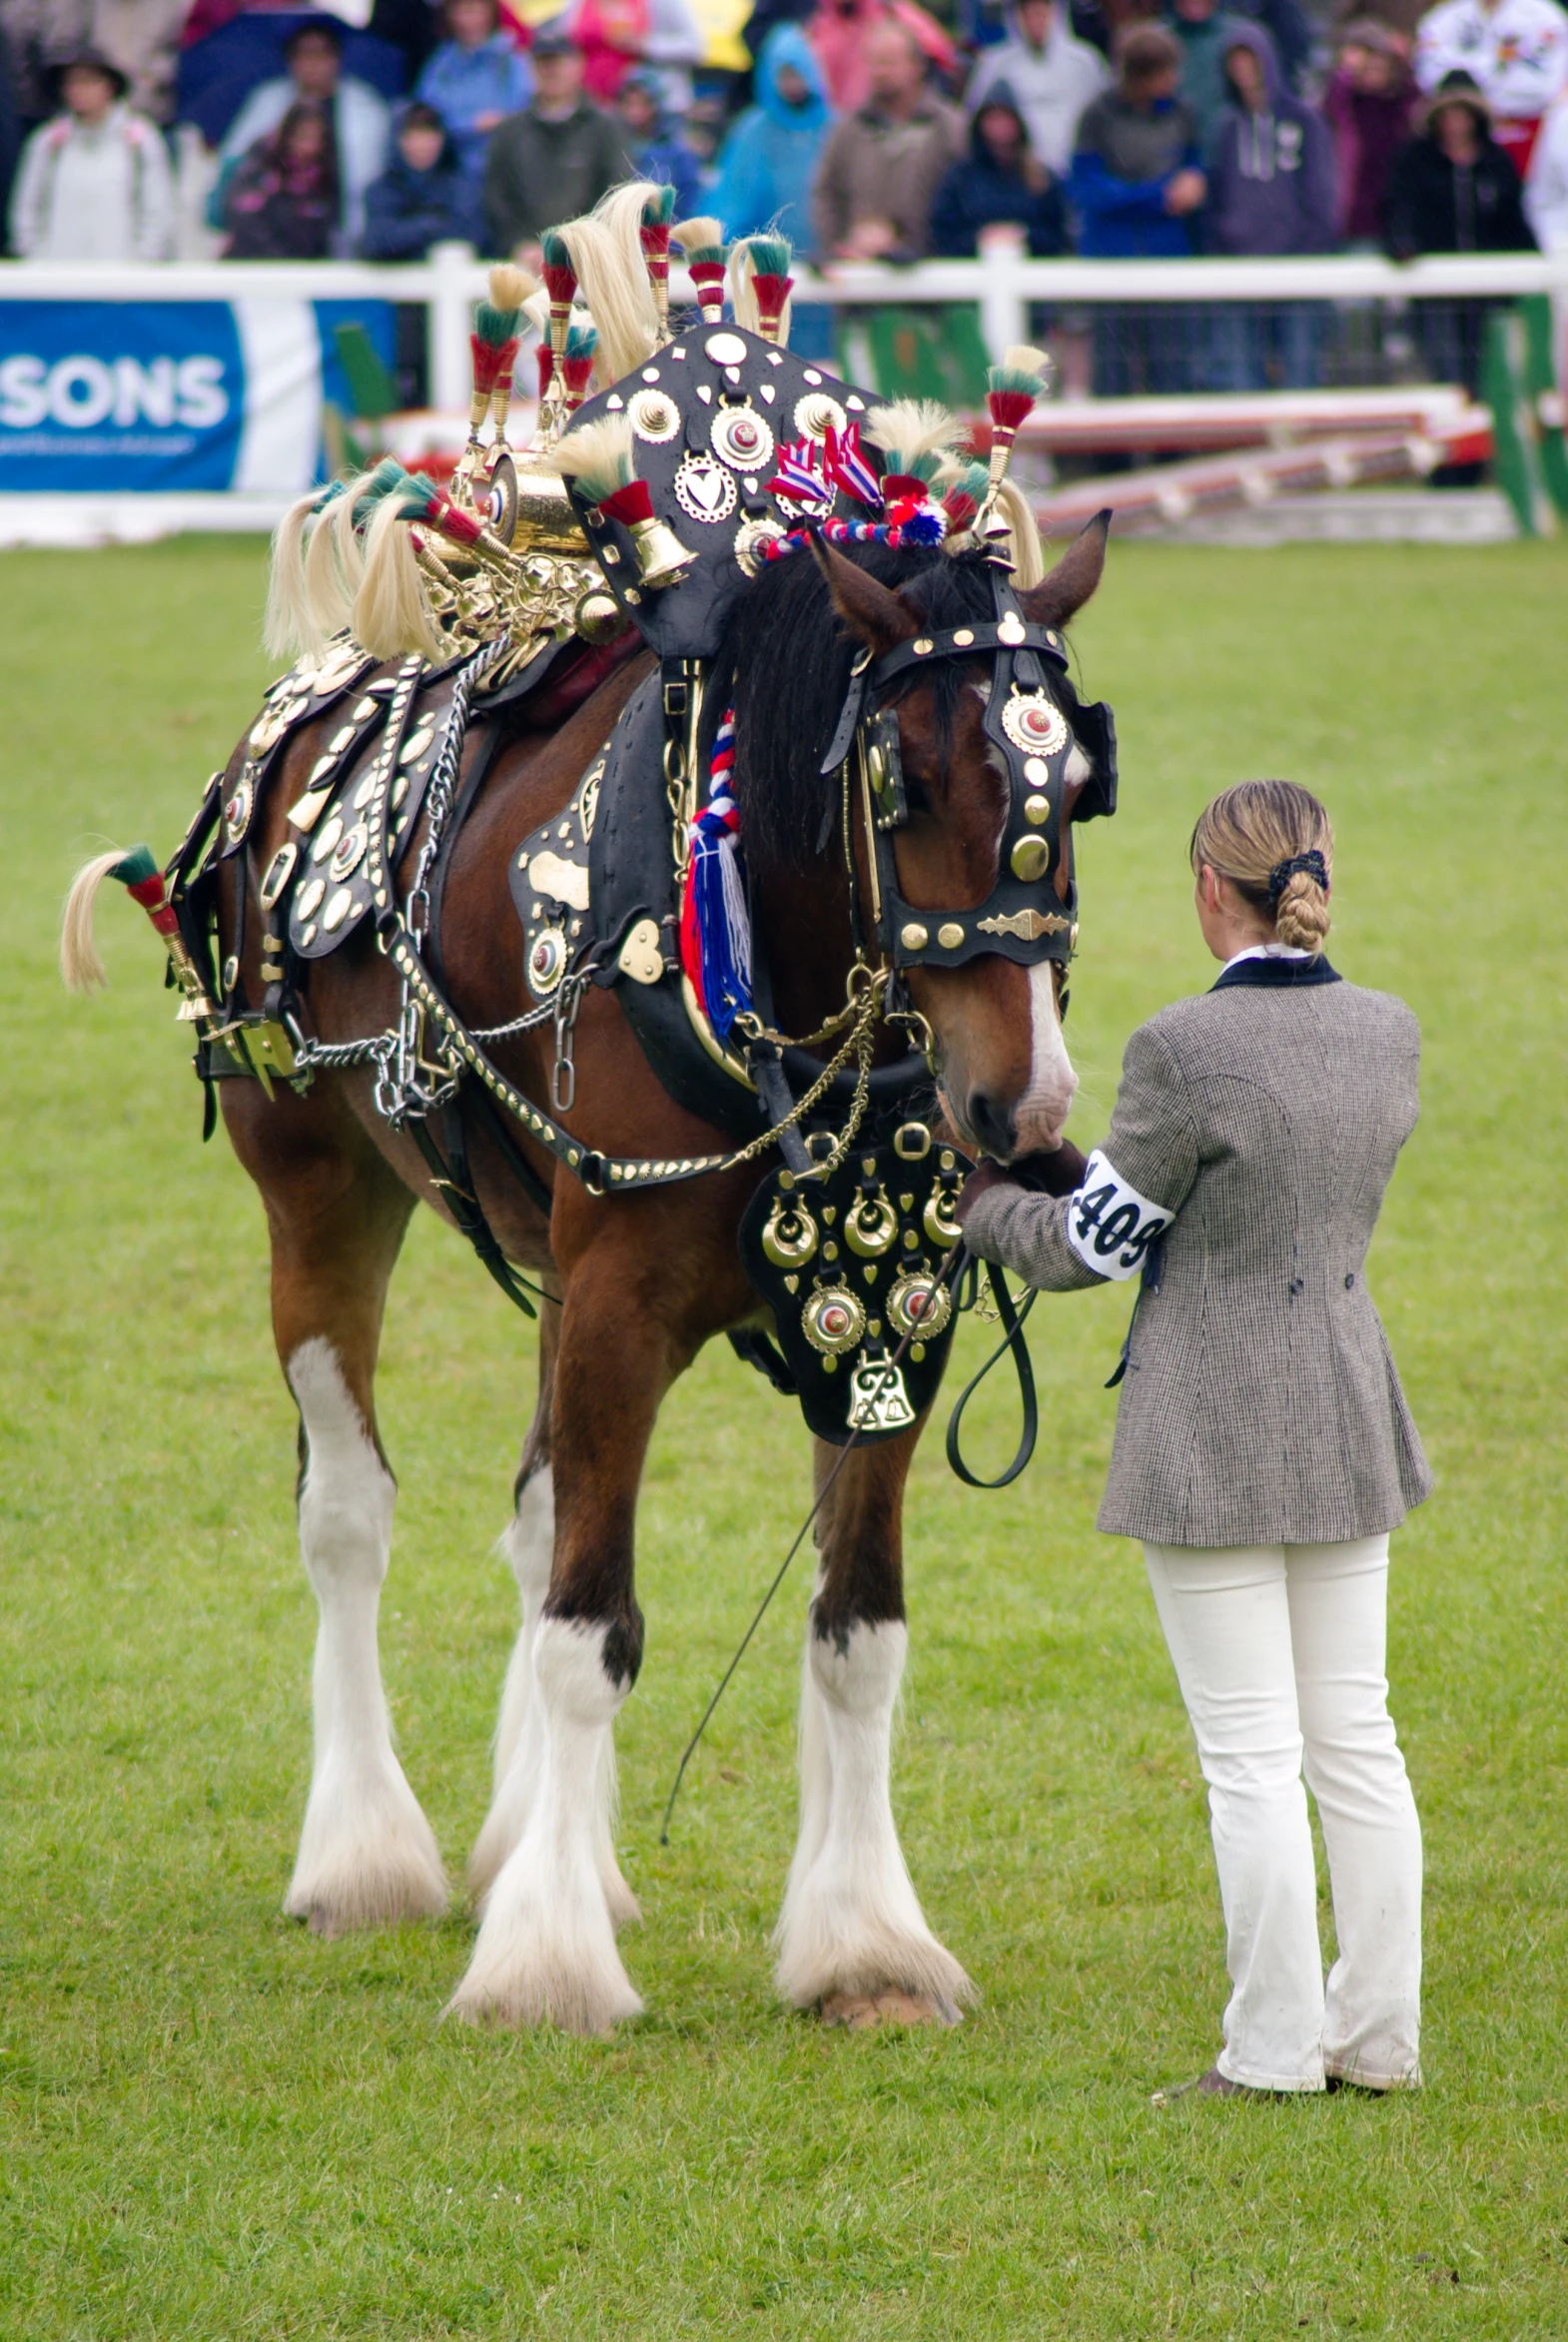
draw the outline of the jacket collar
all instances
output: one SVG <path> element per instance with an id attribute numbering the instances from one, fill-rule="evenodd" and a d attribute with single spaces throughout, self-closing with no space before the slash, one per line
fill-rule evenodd
<path id="1" fill-rule="evenodd" d="M 1225 968 L 1211 988 L 1212 992 L 1233 988 L 1301 989 L 1337 983 L 1343 980 L 1321 954 L 1309 959 L 1251 958 L 1236 961 Z"/>

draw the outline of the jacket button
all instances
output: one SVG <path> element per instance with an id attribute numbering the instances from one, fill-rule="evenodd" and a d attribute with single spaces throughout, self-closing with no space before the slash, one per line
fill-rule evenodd
<path id="1" fill-rule="evenodd" d="M 1298 1295 L 1304 1291 L 1304 1280 L 1297 1278 L 1291 1278 L 1288 1290 L 1292 1296 Z"/>
<path id="2" fill-rule="evenodd" d="M 1346 1273 L 1344 1277 L 1344 1286 L 1347 1290 L 1352 1288 L 1355 1282 L 1355 1278 L 1353 1273 Z"/>

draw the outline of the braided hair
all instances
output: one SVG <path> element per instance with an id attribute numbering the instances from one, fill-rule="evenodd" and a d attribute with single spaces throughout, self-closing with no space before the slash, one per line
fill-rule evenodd
<path id="1" fill-rule="evenodd" d="M 1334 840 L 1325 808 L 1308 790 L 1282 779 L 1243 781 L 1220 793 L 1204 810 L 1193 829 L 1189 852 L 1194 873 L 1205 863 L 1233 884 L 1242 898 L 1272 924 L 1278 943 L 1315 955 L 1321 951 L 1330 923 L 1329 904 Z"/>

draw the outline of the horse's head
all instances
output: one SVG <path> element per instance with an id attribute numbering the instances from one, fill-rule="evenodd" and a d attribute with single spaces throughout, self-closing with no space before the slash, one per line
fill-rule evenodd
<path id="1" fill-rule="evenodd" d="M 931 1028 L 943 1101 L 959 1133 L 1002 1161 L 1058 1145 L 1077 1085 L 1062 1032 L 1062 1002 L 1071 925 L 1073 813 L 1097 776 L 1096 747 L 1072 690 L 1053 661 L 1037 659 L 1035 691 L 1044 691 L 1066 720 L 1071 737 L 1056 751 L 1051 786 L 1061 799 L 1049 816 L 1055 860 L 1039 891 L 1052 910 L 1015 914 L 1063 956 L 1042 957 L 1025 945 L 1016 961 L 967 937 L 956 965 L 917 959 L 905 969 L 911 1000 Z M 895 710 L 904 795 L 897 828 L 890 831 L 903 937 L 925 938 L 921 909 L 950 914 L 982 909 L 1006 879 L 1002 851 L 1017 820 L 1006 757 L 989 714 L 997 651 L 942 658 L 923 669 L 917 654 L 878 695 L 878 705 Z M 894 588 L 824 545 L 818 551 L 839 616 L 873 661 L 896 667 L 902 645 L 928 651 L 941 628 L 950 638 L 963 619 L 952 607 L 958 569 L 967 567 L 969 599 L 984 589 L 984 566 L 941 560 Z M 1041 584 L 1017 595 L 1026 622 L 1056 633 L 1094 593 L 1103 569 L 1108 515 L 1083 532 Z M 1009 854 L 1015 875 L 1032 871 L 1027 842 L 1015 838 Z M 1035 719 L 1062 740 L 1061 726 L 1046 708 Z M 1032 797 L 1029 818 L 1045 820 L 1043 792 Z M 869 864 L 872 842 L 862 836 L 858 850 Z M 1035 851 L 1040 869 L 1046 868 L 1044 842 Z"/>

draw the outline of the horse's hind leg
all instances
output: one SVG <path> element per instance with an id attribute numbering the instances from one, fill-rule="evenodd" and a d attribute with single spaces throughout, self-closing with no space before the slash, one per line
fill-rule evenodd
<path id="1" fill-rule="evenodd" d="M 883 2020 L 955 2019 L 961 2002 L 974 1996 L 969 1978 L 926 1924 L 901 1850 L 889 1796 L 892 1721 L 907 1648 L 900 1542 L 902 1488 L 915 1441 L 910 1437 L 851 1452 L 823 1508 L 818 1582 L 808 1621 L 800 1722 L 801 1811 L 799 1836 L 775 1939 L 778 1988 L 798 2006 L 819 2005 L 825 2018 L 858 2026 Z M 818 1443 L 819 1486 L 839 1451 Z"/>
<path id="2" fill-rule="evenodd" d="M 319 1625 L 313 1672 L 314 1750 L 311 1790 L 286 1911 L 327 1934 L 442 1912 L 448 1895 L 436 1843 L 394 1753 L 380 1669 L 377 1633 L 380 1591 L 388 1569 L 395 1486 L 376 1431 L 374 1376 L 387 1287 L 411 1207 L 411 1197 L 348 1117 L 326 1099 L 265 1101 L 248 1086 L 245 1100 L 225 1103 L 235 1146 L 263 1191 L 272 1231 L 274 1324 L 279 1355 L 300 1413 L 299 1525 L 302 1555 L 319 1604 Z"/>
<path id="3" fill-rule="evenodd" d="M 518 1586 L 522 1619 L 507 1669 L 495 1739 L 492 1804 L 468 1862 L 468 1885 L 482 1905 L 501 1867 L 521 1839 L 541 1777 L 545 1747 L 543 1710 L 534 1665 L 534 1641 L 550 1582 L 554 1550 L 555 1501 L 551 1422 L 560 1320 L 559 1308 L 545 1308 L 540 1315 L 538 1399 L 515 1480 L 513 1516 L 501 1541 Z M 614 1801 L 613 1744 L 606 1741 L 603 1760 L 610 1773 L 595 1807 L 598 1866 L 613 1923 L 618 1927 L 639 1917 L 636 1902 L 619 1871 L 610 1824 Z M 541 1280 L 548 1291 L 556 1281 L 548 1275 Z"/>
<path id="4" fill-rule="evenodd" d="M 554 1367 L 550 1436 L 555 1522 L 551 1577 L 532 1636 L 528 1722 L 519 1733 L 497 1803 L 519 1834 L 492 1880 L 470 1965 L 450 2003 L 456 2015 L 512 2023 L 550 2022 L 583 2033 L 601 2032 L 642 2007 L 615 1949 L 615 1922 L 630 1902 L 610 1850 L 614 1722 L 641 1665 L 642 1621 L 632 1590 L 635 1500 L 647 1441 L 672 1365 L 670 1340 L 638 1286 L 639 1256 L 608 1240 L 576 1263 L 568 1280 Z"/>

